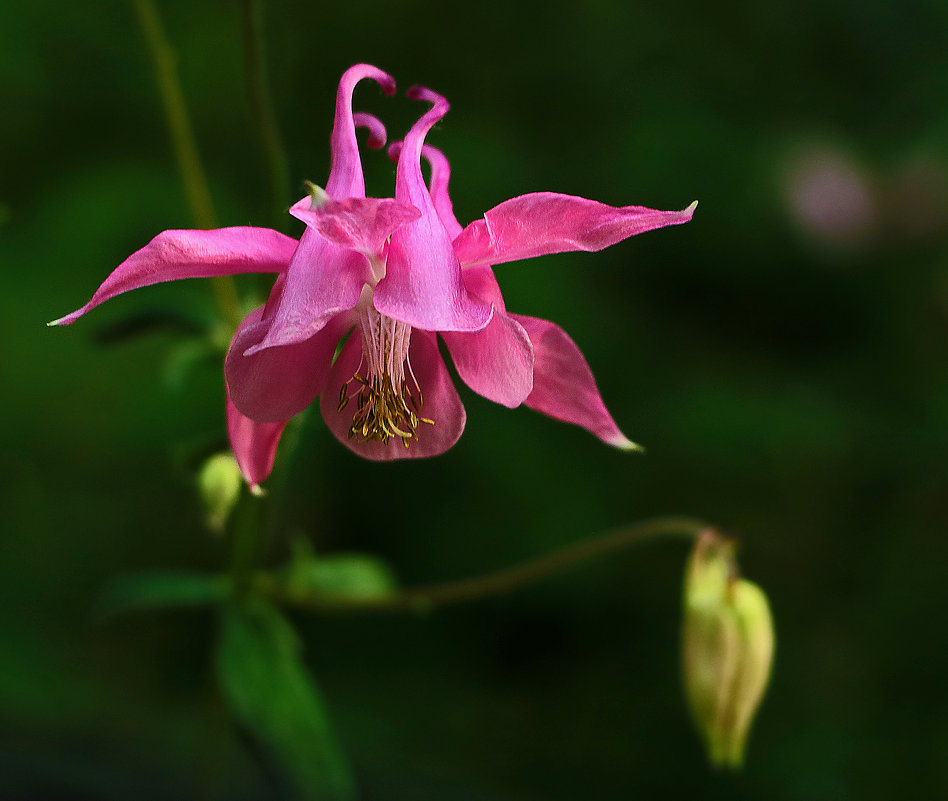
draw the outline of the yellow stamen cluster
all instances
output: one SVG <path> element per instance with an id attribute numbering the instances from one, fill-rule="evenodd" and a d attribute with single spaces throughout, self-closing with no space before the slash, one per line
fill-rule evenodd
<path id="1" fill-rule="evenodd" d="M 348 434 L 349 438 L 358 437 L 365 441 L 378 441 L 385 445 L 394 437 L 400 438 L 407 449 L 412 440 L 418 441 L 417 429 L 420 423 L 434 424 L 433 420 L 419 416 L 424 403 L 420 388 L 416 386 L 413 394 L 407 383 L 400 387 L 396 388 L 390 375 L 383 373 L 367 379 L 357 373 L 341 387 L 338 411 L 342 412 L 350 402 L 349 387 L 353 380 L 359 384 L 358 391 L 355 397 L 357 408 Z"/>

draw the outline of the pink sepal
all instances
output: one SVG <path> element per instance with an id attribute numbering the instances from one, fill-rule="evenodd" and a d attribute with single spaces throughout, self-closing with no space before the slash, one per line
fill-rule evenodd
<path id="1" fill-rule="evenodd" d="M 259 492 L 259 486 L 269 475 L 272 469 L 278 444 L 286 422 L 258 423 L 241 414 L 228 396 L 226 406 L 227 429 L 232 451 L 244 478 L 253 492 Z"/>
<path id="2" fill-rule="evenodd" d="M 691 219 L 696 203 L 681 211 L 660 211 L 638 206 L 614 207 L 584 198 L 554 193 L 542 192 L 516 197 L 502 203 L 485 213 L 484 218 L 468 225 L 454 240 L 455 251 L 462 265 L 497 264 L 565 251 L 598 251 L 634 235 L 666 226 L 686 223 Z"/>
<path id="3" fill-rule="evenodd" d="M 584 427 L 607 444 L 626 450 L 642 450 L 624 436 L 607 410 L 602 399 L 589 366 L 576 344 L 559 326 L 544 320 L 515 314 L 511 316 L 524 327 L 532 342 L 535 358 L 532 391 L 525 401 L 525 405 L 556 419 Z"/>
<path id="4" fill-rule="evenodd" d="M 50 325 L 68 325 L 98 305 L 124 292 L 162 282 L 187 278 L 201 278 L 257 272 L 279 273 L 286 270 L 297 246 L 296 240 L 270 229 L 251 227 L 233 227 L 211 230 L 167 230 L 157 235 L 150 243 L 127 258 L 104 281 L 87 304 L 72 313 L 50 323 Z"/>

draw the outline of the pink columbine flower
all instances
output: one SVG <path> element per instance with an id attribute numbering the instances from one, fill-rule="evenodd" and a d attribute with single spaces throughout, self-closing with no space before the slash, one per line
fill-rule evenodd
<path id="1" fill-rule="evenodd" d="M 383 147 L 386 130 L 374 116 L 351 113 L 354 85 L 364 78 L 375 79 L 389 95 L 396 89 L 392 77 L 370 65 L 355 65 L 340 80 L 332 138 L 332 167 L 325 191 L 315 190 L 289 211 L 308 226 L 299 242 L 269 229 L 246 227 L 201 231 L 165 231 L 120 265 L 101 285 L 88 304 L 52 324 L 68 324 L 106 300 L 131 289 L 177 278 L 273 272 L 278 275 L 266 304 L 250 313 L 237 328 L 225 361 L 228 431 L 234 453 L 247 481 L 254 488 L 269 474 L 285 422 L 321 396 L 321 412 L 332 433 L 353 451 L 372 460 L 427 457 L 444 452 L 460 438 L 466 413 L 438 350 L 437 334 L 445 340 L 460 376 L 476 393 L 512 408 L 522 403 L 556 418 L 581 425 L 611 445 L 629 449 L 637 447 L 624 437 L 607 411 L 579 349 L 560 328 L 546 321 L 507 313 L 491 265 L 567 250 L 597 251 L 637 233 L 690 220 L 694 206 L 677 213 L 632 206 L 616 208 L 581 198 L 549 193 L 528 194 L 502 203 L 463 230 L 454 216 L 448 192 L 449 167 L 444 155 L 423 143 L 429 130 L 449 109 L 446 99 L 426 89 L 411 89 L 409 95 L 433 104 L 391 152 L 397 159 L 395 198 L 367 199 L 355 131 L 357 124 L 370 129 L 369 146 Z M 423 152 L 432 167 L 431 188 L 425 185 L 420 164 Z"/>

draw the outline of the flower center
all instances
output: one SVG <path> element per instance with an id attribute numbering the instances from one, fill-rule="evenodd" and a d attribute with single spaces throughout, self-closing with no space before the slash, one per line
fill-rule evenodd
<path id="1" fill-rule="evenodd" d="M 418 440 L 417 430 L 420 423 L 434 424 L 433 420 L 420 416 L 424 401 L 419 385 L 413 373 L 409 359 L 411 326 L 380 314 L 369 302 L 362 306 L 359 321 L 362 340 L 362 360 L 354 375 L 341 386 L 338 411 L 342 412 L 353 397 L 358 405 L 347 437 L 358 437 L 365 441 L 378 441 L 385 445 L 395 437 L 400 438 L 407 449 L 412 440 Z"/>

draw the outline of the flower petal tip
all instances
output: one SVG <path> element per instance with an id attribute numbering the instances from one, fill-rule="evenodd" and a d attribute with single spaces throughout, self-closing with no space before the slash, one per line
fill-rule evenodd
<path id="1" fill-rule="evenodd" d="M 607 443 L 612 446 L 625 451 L 645 454 L 646 450 L 645 447 L 628 439 L 624 435 L 618 434 L 618 435 L 608 440 Z"/>
<path id="2" fill-rule="evenodd" d="M 62 317 L 46 323 L 47 327 L 56 327 L 68 324 L 67 320 L 69 315 Z"/>
<path id="3" fill-rule="evenodd" d="M 250 493 L 256 497 L 260 497 L 261 498 L 267 496 L 267 491 L 262 487 L 258 484 L 249 484 L 248 486 Z"/>
<path id="4" fill-rule="evenodd" d="M 690 219 L 698 205 L 699 200 L 694 200 L 689 206 L 682 210 L 682 214 L 688 214 Z"/>

